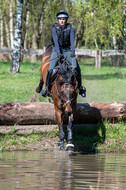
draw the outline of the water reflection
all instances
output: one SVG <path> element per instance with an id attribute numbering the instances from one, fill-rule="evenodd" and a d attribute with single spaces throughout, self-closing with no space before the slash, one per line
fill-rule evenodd
<path id="1" fill-rule="evenodd" d="M 120 155 L 110 154 L 90 154 L 85 155 L 77 153 L 72 156 L 68 156 L 68 155 L 65 151 L 63 152 L 56 150 L 52 153 L 34 152 L 12 152 L 14 153 L 8 152 L 2 153 L 0 160 L 0 186 L 2 190 L 25 189 L 35 190 L 44 189 L 50 190 L 51 189 L 60 190 L 64 189 L 69 190 L 78 189 L 76 190 L 85 189 L 95 190 L 102 189 L 125 189 L 126 185 L 126 159 L 124 154 Z"/>

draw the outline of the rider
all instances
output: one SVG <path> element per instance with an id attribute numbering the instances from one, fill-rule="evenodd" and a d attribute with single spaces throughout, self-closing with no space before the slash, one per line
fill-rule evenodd
<path id="1" fill-rule="evenodd" d="M 42 86 L 41 81 L 38 87 L 36 88 L 36 92 L 39 93 L 41 92 L 41 95 L 45 97 L 48 95 L 48 89 L 52 72 L 62 54 L 65 56 L 69 64 L 72 65 L 78 74 L 78 85 L 79 93 L 82 97 L 86 97 L 86 89 L 84 88 L 83 87 L 81 83 L 81 73 L 79 65 L 75 57 L 74 37 L 74 28 L 70 25 L 72 24 L 67 23 L 67 20 L 69 17 L 68 13 L 64 10 L 60 10 L 56 15 L 58 19 L 58 23 L 55 23 L 52 30 L 53 43 L 54 47 L 53 47 L 51 56 L 50 61 L 49 68 L 47 74 L 46 82 L 46 86 L 44 90 L 42 90 Z"/>

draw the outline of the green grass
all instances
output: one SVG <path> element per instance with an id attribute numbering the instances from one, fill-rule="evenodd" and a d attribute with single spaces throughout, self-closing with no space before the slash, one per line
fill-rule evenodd
<path id="1" fill-rule="evenodd" d="M 0 145 L 1 149 L 6 149 L 7 147 L 11 147 L 11 145 L 21 145 L 22 147 L 28 143 L 37 142 L 41 140 L 45 135 L 44 133 L 40 133 L 36 134 L 35 133 L 29 134 L 25 134 L 21 135 L 13 133 L 9 134 L 0 134 Z"/>
<path id="2" fill-rule="evenodd" d="M 87 92 L 87 96 L 84 100 L 81 96 L 78 96 L 78 102 L 88 102 L 97 101 L 102 102 L 121 101 L 125 101 L 125 97 L 126 89 L 125 91 L 126 81 L 126 68 L 122 67 L 120 68 L 112 67 L 111 65 L 111 61 L 108 59 L 102 59 L 102 64 L 101 68 L 97 69 L 95 67 L 95 59 L 79 59 L 78 61 L 80 65 L 82 74 L 82 82 L 85 87 L 86 85 Z M 4 102 L 19 101 L 25 102 L 29 101 L 30 98 L 36 94 L 35 91 L 36 86 L 38 85 L 40 76 L 39 67 L 32 71 L 32 67 L 39 64 L 40 63 L 31 63 L 29 62 L 21 63 L 20 69 L 20 73 L 16 74 L 11 74 L 10 72 L 11 62 L 0 62 L 0 102 Z M 37 97 L 39 101 L 46 101 L 48 100 L 44 98 L 37 94 Z"/>
<path id="3" fill-rule="evenodd" d="M 87 96 L 84 100 L 83 98 L 79 96 L 78 98 L 78 102 L 90 102 L 94 101 L 99 102 L 103 102 L 122 101 L 126 101 L 126 95 L 125 97 L 126 91 L 126 87 L 125 89 L 126 83 L 126 67 L 112 67 L 111 64 L 111 60 L 107 59 L 102 59 L 101 68 L 95 68 L 95 60 L 93 59 L 86 59 L 84 60 L 82 59 L 79 61 L 81 68 L 83 80 L 83 85 L 86 86 L 87 92 Z"/>
<path id="4" fill-rule="evenodd" d="M 104 152 L 125 152 L 126 154 L 126 123 L 122 122 L 120 122 L 116 124 L 110 124 L 110 123 L 106 121 L 106 122 L 102 123 L 104 124 L 98 124 L 103 126 L 105 127 L 105 142 L 100 144 L 99 142 L 98 146 L 99 150 L 103 151 Z M 101 135 L 101 132 L 98 133 Z"/>
<path id="5" fill-rule="evenodd" d="M 4 150 L 11 150 L 11 147 L 13 151 L 13 149 L 12 145 L 16 147 L 17 151 L 19 149 L 17 148 L 21 149 L 19 147 L 25 148 L 25 150 L 26 150 L 30 149 L 26 146 L 31 143 L 31 144 L 34 143 L 38 142 L 39 143 L 44 138 L 48 139 L 52 139 L 56 137 L 57 138 L 59 133 L 58 128 L 56 130 L 47 132 L 48 131 L 36 133 L 32 132 L 31 134 L 16 134 L 15 129 L 14 131 L 15 126 L 14 124 L 12 131 L 12 132 L 5 134 L 1 134 L 0 132 L 0 152 L 2 152 Z M 33 148 L 35 147 L 30 147 Z"/>
<path id="6" fill-rule="evenodd" d="M 25 102 L 29 101 L 30 98 L 35 95 L 35 89 L 39 82 L 40 74 L 39 69 L 40 67 L 35 70 L 32 70 L 32 67 L 40 63 L 34 63 L 26 62 L 21 64 L 20 69 L 20 73 L 16 74 L 14 74 L 10 73 L 11 62 L 0 62 L 0 98 L 0 102 L 4 102 L 19 101 Z M 39 100 L 42 101 L 45 99 L 37 95 Z"/>
<path id="7" fill-rule="evenodd" d="M 110 59 L 102 59 L 101 68 L 97 69 L 95 67 L 95 59 L 80 59 L 79 62 L 81 68 L 83 85 L 86 86 L 87 92 L 87 97 L 83 99 L 81 96 L 78 96 L 78 101 L 83 103 L 88 102 L 95 102 L 93 101 L 101 102 L 126 101 L 126 67 L 112 67 Z M 0 62 L 0 102 L 5 102 L 18 101 L 27 102 L 35 93 L 35 89 L 39 82 L 40 75 L 39 68 L 32 70 L 32 67 L 40 63 L 34 63 L 26 62 L 21 64 L 20 69 L 20 73 L 16 74 L 11 74 L 10 72 L 11 62 Z M 116 125 L 112 125 L 107 122 L 102 123 L 104 124 L 100 124 L 98 133 L 91 135 L 87 135 L 88 132 L 79 134 L 75 133 L 74 140 L 76 145 L 85 144 L 93 146 L 97 146 L 101 151 L 112 152 L 118 152 L 116 151 L 126 152 L 126 145 L 125 141 L 126 137 L 126 127 L 125 123 L 119 123 Z M 0 153 L 3 148 L 10 146 L 19 144 L 26 145 L 27 143 L 40 141 L 43 136 L 43 134 L 20 135 L 15 135 L 15 126 L 13 126 L 13 134 L 8 134 L 4 135 L 0 134 Z M 51 138 L 51 136 L 57 136 L 59 132 L 55 131 L 51 133 L 44 134 L 46 137 Z M 37 94 L 38 100 L 41 101 L 46 101 L 46 99 Z M 104 130 L 104 136 L 102 133 Z"/>
<path id="8" fill-rule="evenodd" d="M 75 127 L 73 131 L 73 142 L 75 146 L 75 150 L 79 151 L 90 152 L 94 151 L 105 152 L 113 152 L 126 153 L 126 124 L 122 122 L 116 123 L 118 124 L 113 124 L 106 121 L 102 123 L 99 123 L 97 127 L 91 127 L 93 128 L 88 127 L 78 128 Z M 0 153 L 5 150 L 14 150 L 13 147 L 15 147 L 17 151 L 18 150 L 22 149 L 29 150 L 34 149 L 33 145 L 29 146 L 30 144 L 35 143 L 35 142 L 39 144 L 43 139 L 44 137 L 44 141 L 46 141 L 56 139 L 57 143 L 58 143 L 58 137 L 59 133 L 58 128 L 56 130 L 49 132 L 44 132 L 28 134 L 22 134 L 24 135 L 16 134 L 13 130 L 12 133 L 4 134 L 0 134 Z M 67 141 L 67 135 L 68 133 L 66 128 L 64 129 L 66 136 L 65 134 L 65 138 Z M 49 151 L 48 147 L 47 148 Z M 66 145 L 66 141 L 65 142 Z"/>

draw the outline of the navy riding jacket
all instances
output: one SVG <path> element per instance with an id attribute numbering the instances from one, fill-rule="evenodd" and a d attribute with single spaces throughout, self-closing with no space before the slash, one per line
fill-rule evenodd
<path id="1" fill-rule="evenodd" d="M 63 47 L 59 44 L 59 35 L 58 37 L 59 33 L 59 31 L 57 36 L 57 32 L 55 25 L 54 26 L 52 30 L 52 32 L 53 42 L 57 52 L 59 53 L 60 51 L 60 47 L 63 48 L 65 48 Z M 66 26 L 69 25 L 71 26 L 70 29 L 70 33 L 69 38 L 70 36 L 69 42 L 70 40 L 70 46 L 68 43 L 68 47 L 65 47 L 66 48 L 70 48 L 71 45 L 71 50 L 74 51 L 75 51 L 74 40 L 75 38 L 74 29 L 71 25 L 67 23 L 66 22 Z M 59 23 L 56 24 L 58 27 L 57 28 L 59 28 L 61 32 L 61 35 L 65 33 L 63 32 L 68 32 L 65 30 L 65 26 L 63 30 Z"/>

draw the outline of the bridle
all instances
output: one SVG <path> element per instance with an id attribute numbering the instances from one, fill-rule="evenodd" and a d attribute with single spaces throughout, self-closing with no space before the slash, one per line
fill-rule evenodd
<path id="1" fill-rule="evenodd" d="M 58 80 L 60 76 L 59 74 L 58 74 L 54 83 L 56 91 L 58 96 L 61 100 L 62 103 L 67 103 L 65 104 L 69 105 L 73 102 L 71 101 L 74 101 L 76 97 L 75 93 L 74 94 L 73 98 L 69 99 L 70 100 L 65 100 L 62 95 L 61 88 L 59 89 L 61 90 L 58 90 L 57 85 L 56 86 Z M 76 84 L 74 88 L 74 92 L 76 92 L 76 90 L 78 86 L 78 81 L 76 81 Z M 64 84 L 68 86 L 69 84 L 70 86 L 70 83 L 64 82 L 62 85 Z"/>

